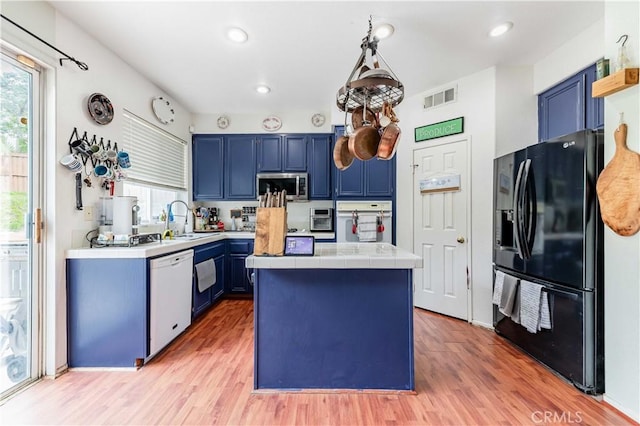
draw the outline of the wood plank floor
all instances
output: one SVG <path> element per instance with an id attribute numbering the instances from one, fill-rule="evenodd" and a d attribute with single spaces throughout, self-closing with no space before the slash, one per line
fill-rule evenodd
<path id="1" fill-rule="evenodd" d="M 84 424 L 306 425 L 474 425 L 560 424 L 619 425 L 634 423 L 605 404 L 585 395 L 506 343 L 492 332 L 463 322 L 418 309 L 414 313 L 416 394 L 340 393 L 253 393 L 253 301 L 228 299 L 223 301 L 195 323 L 168 348 L 138 371 L 71 371 L 54 380 L 43 380 L 6 402 L 0 409 L 0 424 Z"/>

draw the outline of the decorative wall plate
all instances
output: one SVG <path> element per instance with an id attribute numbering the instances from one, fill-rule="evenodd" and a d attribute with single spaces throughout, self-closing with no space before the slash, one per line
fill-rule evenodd
<path id="1" fill-rule="evenodd" d="M 158 96 L 153 98 L 152 103 L 152 108 L 155 115 L 158 120 L 163 124 L 168 124 L 174 122 L 175 112 L 169 100 L 162 96 Z"/>
<path id="2" fill-rule="evenodd" d="M 318 114 L 314 114 L 311 119 L 312 124 L 316 127 L 321 127 L 325 122 L 325 117 L 323 114 L 317 113 Z"/>
<path id="3" fill-rule="evenodd" d="M 218 117 L 217 122 L 217 126 L 221 129 L 225 129 L 230 125 L 230 121 L 228 117 L 223 115 L 223 116 Z"/>
<path id="4" fill-rule="evenodd" d="M 106 125 L 112 121 L 114 114 L 113 107 L 109 99 L 105 96 L 99 93 L 94 93 L 89 96 L 87 105 L 89 113 L 95 122 L 102 125 Z"/>
<path id="5" fill-rule="evenodd" d="M 269 116 L 263 120 L 262 125 L 263 129 L 267 131 L 276 131 L 280 129 L 282 125 L 282 122 L 280 118 L 276 116 Z"/>

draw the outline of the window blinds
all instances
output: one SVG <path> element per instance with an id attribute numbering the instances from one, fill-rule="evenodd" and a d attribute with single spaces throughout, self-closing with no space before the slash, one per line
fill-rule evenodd
<path id="1" fill-rule="evenodd" d="M 126 170 L 129 180 L 136 181 L 171 188 L 186 190 L 187 186 L 186 172 L 187 168 L 187 143 L 180 139 L 157 127 L 124 109 L 123 145 L 119 148 L 129 153 L 132 166 Z"/>

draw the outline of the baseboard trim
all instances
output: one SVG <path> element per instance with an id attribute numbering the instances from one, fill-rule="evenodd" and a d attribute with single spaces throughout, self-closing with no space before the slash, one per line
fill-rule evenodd
<path id="1" fill-rule="evenodd" d="M 605 394 L 602 403 L 606 405 L 610 408 L 615 411 L 620 415 L 626 418 L 631 424 L 640 425 L 640 418 L 636 419 L 632 418 L 630 413 L 628 413 L 618 404 L 614 401 L 608 398 L 605 391 Z"/>

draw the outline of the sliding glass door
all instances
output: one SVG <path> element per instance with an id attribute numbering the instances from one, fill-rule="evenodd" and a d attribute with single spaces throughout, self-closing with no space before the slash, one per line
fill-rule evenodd
<path id="1" fill-rule="evenodd" d="M 39 124 L 40 86 L 40 76 L 37 66 L 27 58 L 21 57 L 3 49 L 2 54 L 0 84 L 0 398 L 4 397 L 39 376 L 39 341 L 39 260 L 40 232 L 36 232 L 35 223 L 40 223 L 40 128 Z"/>

